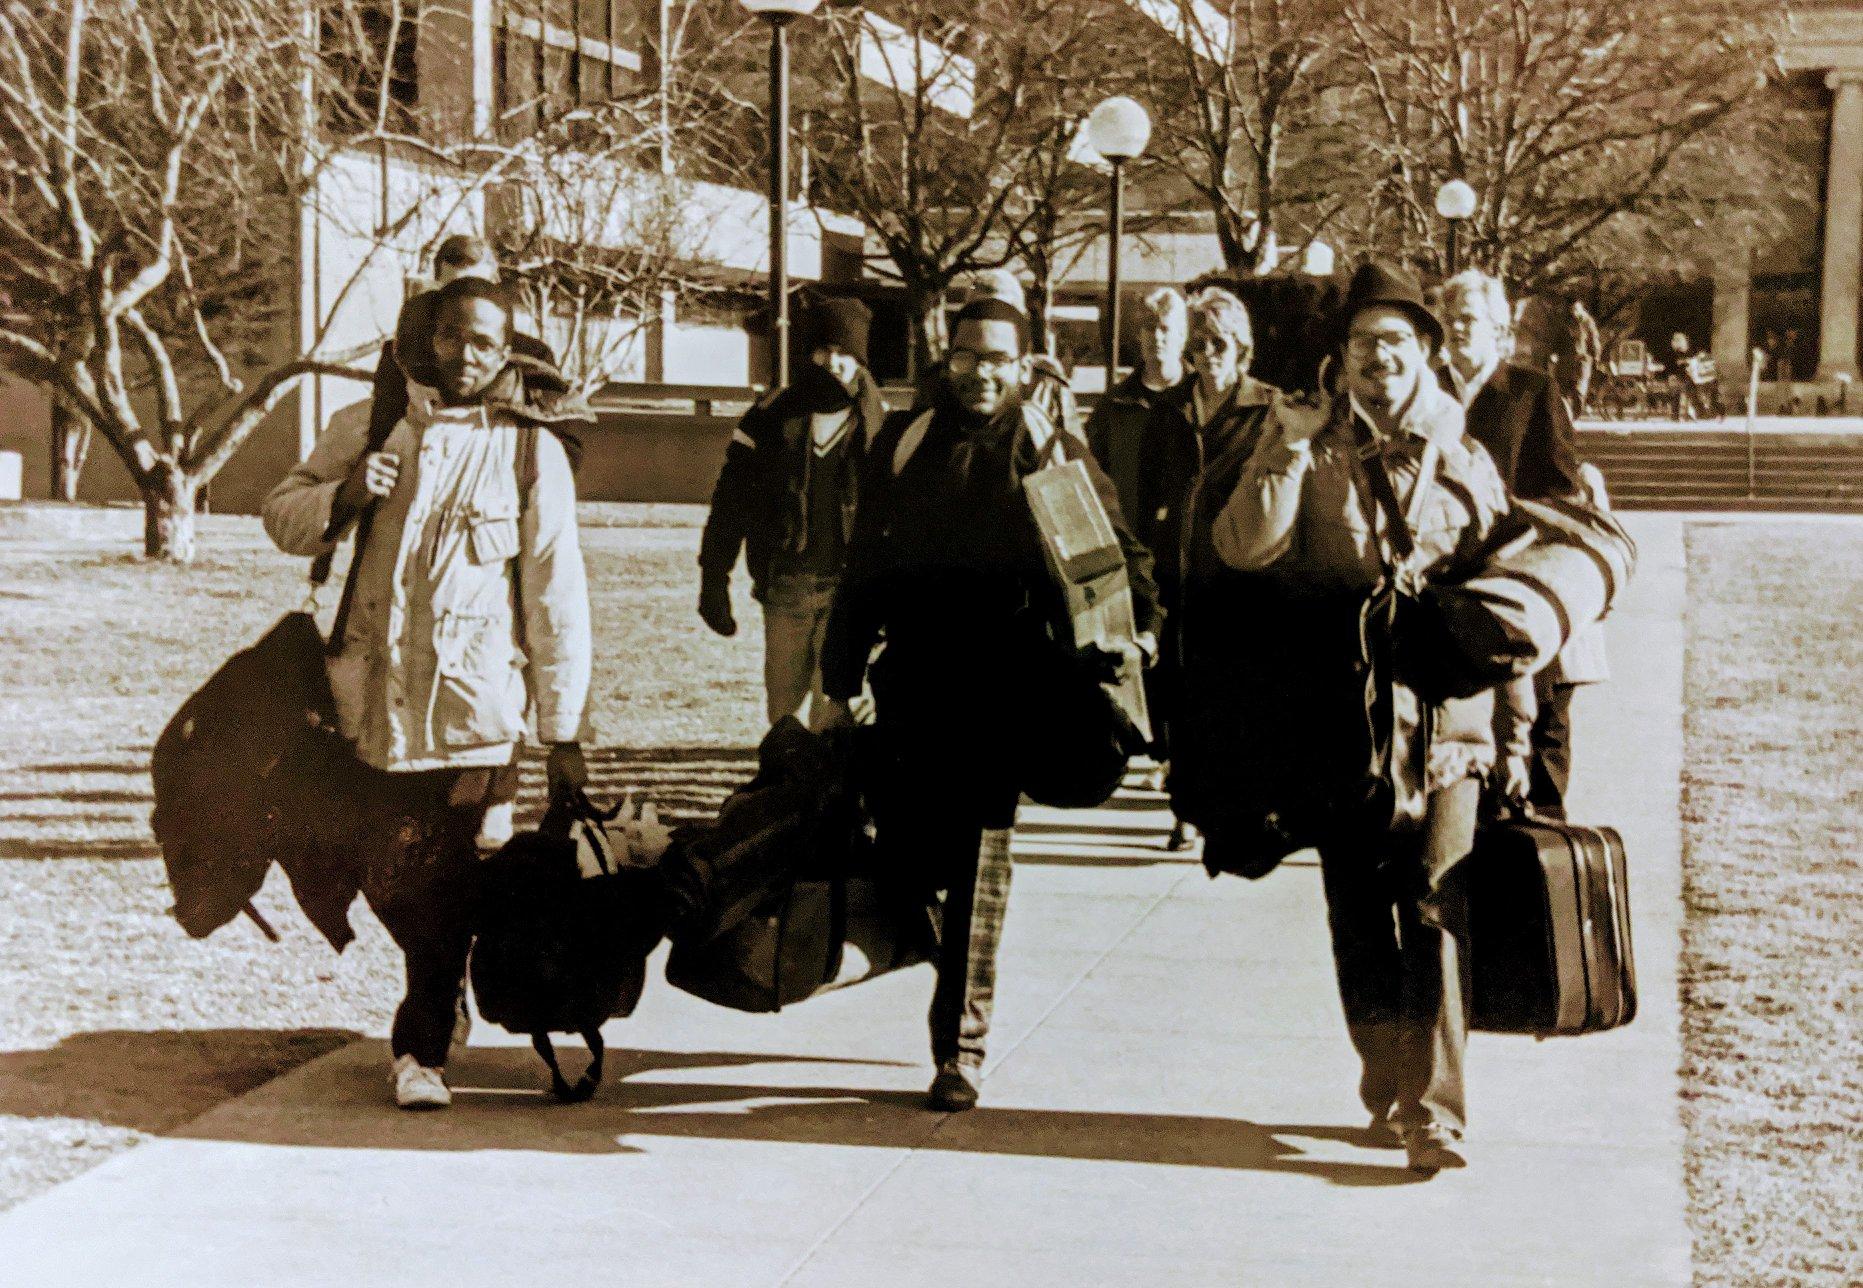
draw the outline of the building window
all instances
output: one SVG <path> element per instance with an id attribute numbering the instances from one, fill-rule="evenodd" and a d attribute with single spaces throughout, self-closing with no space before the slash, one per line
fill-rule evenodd
<path id="1" fill-rule="evenodd" d="M 526 133 L 573 109 L 596 105 L 637 90 L 643 66 L 638 0 L 496 0 L 494 7 L 494 71 L 497 114 L 507 132 Z"/>

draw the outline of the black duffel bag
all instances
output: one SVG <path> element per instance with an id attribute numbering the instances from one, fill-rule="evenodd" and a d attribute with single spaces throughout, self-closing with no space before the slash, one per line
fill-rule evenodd
<path id="1" fill-rule="evenodd" d="M 528 1037 L 550 1071 L 554 1094 L 565 1103 L 591 1098 L 602 1078 L 604 1048 L 600 1027 L 609 1018 L 631 1015 L 643 991 L 647 959 L 662 937 L 657 881 L 651 869 L 620 868 L 589 877 L 579 868 L 574 829 L 585 822 L 599 826 L 606 818 L 579 797 L 554 805 L 538 830 L 519 834 L 480 865 L 475 942 L 470 961 L 471 984 L 480 1015 L 510 1032 Z M 578 1034 L 590 1050 L 590 1064 L 574 1085 L 563 1076 L 550 1034 Z"/>
<path id="2" fill-rule="evenodd" d="M 703 945 L 676 944 L 666 963 L 666 980 L 686 993 L 726 1008 L 769 1014 L 796 1002 L 934 958 L 939 930 L 932 905 L 905 885 L 882 879 L 870 859 L 872 850 L 862 831 L 848 833 L 843 871 L 815 871 L 787 883 L 730 931 Z"/>
<path id="3" fill-rule="evenodd" d="M 659 867 L 669 937 L 679 944 L 702 944 L 733 928 L 777 890 L 785 886 L 820 843 L 821 829 L 852 808 L 853 786 L 848 780 L 850 733 L 815 734 L 791 715 L 774 724 L 759 746 L 757 774 L 727 799 L 714 822 L 678 827 Z"/>

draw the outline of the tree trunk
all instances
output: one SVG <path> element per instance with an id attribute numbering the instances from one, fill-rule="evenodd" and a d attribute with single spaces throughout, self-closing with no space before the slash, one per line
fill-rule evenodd
<path id="1" fill-rule="evenodd" d="M 195 550 L 197 480 L 172 463 L 165 461 L 159 465 L 143 492 L 145 511 L 145 557 L 180 563 L 192 563 Z"/>
<path id="2" fill-rule="evenodd" d="M 942 288 L 907 284 L 908 306 L 913 325 L 912 345 L 913 353 L 913 377 L 915 381 L 923 377 L 943 356 L 946 345 L 944 309 L 944 292 Z"/>
<path id="3" fill-rule="evenodd" d="M 1052 357 L 1056 356 L 1057 337 L 1053 317 L 1053 299 L 1054 293 L 1052 265 L 1047 265 L 1034 273 L 1033 280 L 1026 296 L 1033 351 Z"/>
<path id="4" fill-rule="evenodd" d="M 54 396 L 51 407 L 51 447 L 50 498 L 59 501 L 73 502 L 77 500 L 80 478 L 88 456 L 91 438 L 91 423 L 60 397 Z"/>

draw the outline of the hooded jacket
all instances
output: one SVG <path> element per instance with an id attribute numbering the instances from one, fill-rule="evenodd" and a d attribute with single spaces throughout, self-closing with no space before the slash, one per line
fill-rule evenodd
<path id="1" fill-rule="evenodd" d="M 537 736 L 547 743 L 579 738 L 591 672 L 590 608 L 576 521 L 574 480 L 564 446 L 552 432 L 535 432 L 534 470 L 520 470 L 515 457 L 525 417 L 509 405 L 487 401 L 459 407 L 442 407 L 431 390 L 415 386 L 409 407 L 381 450 L 399 455 L 400 473 L 391 495 L 376 503 L 343 636 L 328 663 L 341 729 L 366 764 L 397 773 L 508 764 L 525 731 L 527 705 L 534 704 Z M 368 447 L 368 407 L 360 403 L 334 416 L 309 457 L 276 487 L 262 507 L 265 529 L 282 551 L 310 558 L 335 549 L 358 516 L 341 512 L 336 495 Z M 529 496 L 519 503 L 519 477 L 534 474 Z"/>

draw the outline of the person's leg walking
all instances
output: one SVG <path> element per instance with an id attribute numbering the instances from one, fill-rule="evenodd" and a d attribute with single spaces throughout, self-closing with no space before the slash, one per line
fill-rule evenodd
<path id="1" fill-rule="evenodd" d="M 1381 1120 L 1389 1115 L 1397 1098 L 1397 1033 L 1401 1010 L 1400 959 L 1394 907 L 1388 884 L 1378 869 L 1377 840 L 1362 838 L 1323 846 L 1321 867 L 1335 970 L 1349 1037 L 1361 1060 L 1360 1097 L 1368 1113 Z"/>
<path id="2" fill-rule="evenodd" d="M 1397 1060 L 1399 1074 L 1395 1115 L 1414 1171 L 1433 1171 L 1465 1164 L 1460 1143 L 1466 1124 L 1465 1058 L 1469 993 L 1465 945 L 1466 921 L 1458 887 L 1447 875 L 1471 850 L 1481 794 L 1480 783 L 1471 777 L 1432 794 L 1422 834 L 1411 841 L 1417 861 L 1403 866 L 1411 885 L 1399 894 L 1398 913 L 1402 984 Z"/>
<path id="3" fill-rule="evenodd" d="M 1530 770 L 1529 804 L 1539 813 L 1551 818 L 1564 819 L 1567 814 L 1566 802 L 1570 779 L 1572 758 L 1571 739 L 1571 711 L 1575 685 L 1536 680 L 1538 710 L 1531 733 L 1533 755 Z"/>
<path id="4" fill-rule="evenodd" d="M 767 593 L 763 603 L 765 630 L 764 678 L 766 691 L 766 714 L 771 725 L 786 715 L 797 715 L 817 682 L 817 624 L 808 602 L 792 602 L 792 591 L 779 578 Z"/>

